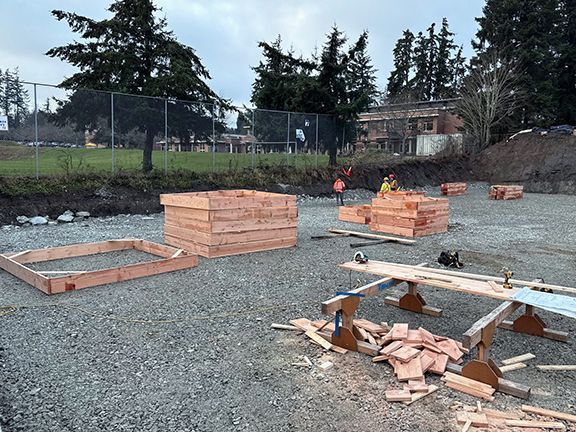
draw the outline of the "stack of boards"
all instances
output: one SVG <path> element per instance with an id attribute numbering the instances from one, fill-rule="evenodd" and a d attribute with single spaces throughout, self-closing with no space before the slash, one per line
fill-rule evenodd
<path id="1" fill-rule="evenodd" d="M 492 185 L 489 191 L 488 199 L 499 200 L 508 200 L 523 199 L 523 186 L 519 185 Z"/>
<path id="2" fill-rule="evenodd" d="M 442 198 L 433 198 L 425 197 L 423 192 L 402 191 L 388 193 L 372 199 L 370 230 L 408 237 L 419 237 L 448 231 L 448 199 Z"/>
<path id="3" fill-rule="evenodd" d="M 369 224 L 371 220 L 371 205 L 360 205 L 358 206 L 340 206 L 338 219 L 341 221 L 356 223 L 361 224 Z"/>
<path id="4" fill-rule="evenodd" d="M 467 184 L 465 183 L 445 183 L 441 184 L 440 189 L 442 195 L 451 196 L 456 196 L 465 194 L 467 190 Z"/>
<path id="5" fill-rule="evenodd" d="M 297 242 L 297 221 L 298 213 L 295 196 L 262 192 L 250 190 L 224 190 L 218 191 L 191 193 L 165 194 L 160 195 L 160 202 L 165 208 L 165 218 L 164 233 L 165 243 L 208 258 L 217 257 L 296 246 Z"/>

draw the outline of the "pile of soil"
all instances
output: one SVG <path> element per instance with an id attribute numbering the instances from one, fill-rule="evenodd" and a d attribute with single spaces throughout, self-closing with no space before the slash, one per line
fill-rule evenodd
<path id="1" fill-rule="evenodd" d="M 476 177 L 494 184 L 501 183 L 512 183 L 524 185 L 524 190 L 528 192 L 570 194 L 576 194 L 576 136 L 555 134 L 541 135 L 534 133 L 526 133 L 509 140 L 501 142 L 487 149 L 472 160 L 472 166 Z"/>

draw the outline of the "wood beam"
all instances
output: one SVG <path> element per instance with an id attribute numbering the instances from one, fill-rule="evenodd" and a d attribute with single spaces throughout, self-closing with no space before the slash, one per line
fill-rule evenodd
<path id="1" fill-rule="evenodd" d="M 462 341 L 464 348 L 471 349 L 481 342 L 482 338 L 482 333 L 487 329 L 491 327 L 495 328 L 522 305 L 521 303 L 510 301 L 506 301 L 491 312 L 474 323 L 471 328 L 464 333 Z"/>

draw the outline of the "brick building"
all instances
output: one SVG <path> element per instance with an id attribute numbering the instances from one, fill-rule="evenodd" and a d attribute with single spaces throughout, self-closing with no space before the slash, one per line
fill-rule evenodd
<path id="1" fill-rule="evenodd" d="M 461 119 L 455 114 L 455 110 L 457 99 L 440 100 L 394 104 L 370 107 L 368 112 L 360 114 L 359 119 L 361 129 L 356 146 L 356 150 L 377 149 L 394 153 L 414 155 L 419 154 L 431 154 L 429 149 L 418 149 L 418 142 L 422 146 L 428 141 L 425 137 L 453 136 L 460 135 L 459 130 L 463 123 Z"/>

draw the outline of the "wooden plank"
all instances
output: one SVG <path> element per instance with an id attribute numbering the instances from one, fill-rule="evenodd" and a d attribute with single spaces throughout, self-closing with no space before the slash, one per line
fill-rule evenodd
<path id="1" fill-rule="evenodd" d="M 384 355 L 388 355 L 388 356 L 395 351 L 401 348 L 403 345 L 402 341 L 395 341 L 393 342 L 382 349 L 380 350 L 380 354 Z"/>
<path id="2" fill-rule="evenodd" d="M 467 420 L 462 429 L 461 432 L 468 432 L 472 424 L 472 422 L 471 420 Z"/>
<path id="3" fill-rule="evenodd" d="M 404 402 L 405 405 L 410 405 L 415 402 L 435 392 L 439 389 L 439 387 L 432 384 L 428 386 L 428 391 L 425 393 L 416 393 L 412 394 L 412 398 L 411 401 Z"/>
<path id="4" fill-rule="evenodd" d="M 506 359 L 501 361 L 502 364 L 506 365 L 510 365 L 516 363 L 523 362 L 532 359 L 536 357 L 534 354 L 530 353 L 526 353 L 526 354 L 521 355 Z"/>
<path id="5" fill-rule="evenodd" d="M 386 392 L 385 390 L 385 395 L 386 401 L 391 402 L 398 402 L 411 401 L 412 397 L 410 391 L 406 390 L 387 390 Z"/>
<path id="6" fill-rule="evenodd" d="M 389 330 L 387 327 L 383 327 L 382 325 L 374 323 L 368 320 L 359 318 L 353 320 L 353 324 L 357 327 L 362 328 L 372 333 L 384 333 L 388 331 Z"/>
<path id="7" fill-rule="evenodd" d="M 409 330 L 408 324 L 404 323 L 397 323 L 393 325 L 392 330 L 392 339 L 395 340 L 402 340 L 408 337 L 408 328 Z"/>
<path id="8" fill-rule="evenodd" d="M 482 412 L 488 416 L 488 417 L 492 417 L 502 419 L 520 419 L 519 415 L 514 413 L 506 412 L 483 407 Z"/>
<path id="9" fill-rule="evenodd" d="M 459 349 L 457 344 L 451 338 L 446 340 L 437 342 L 437 347 L 446 354 L 448 355 L 451 360 L 456 361 L 460 360 L 464 355 L 460 349 Z"/>
<path id="10" fill-rule="evenodd" d="M 418 379 L 423 376 L 422 368 L 420 359 L 417 357 L 405 363 L 398 361 L 396 363 L 396 367 L 397 379 L 400 381 L 406 381 L 412 379 Z"/>
<path id="11" fill-rule="evenodd" d="M 527 367 L 528 366 L 524 363 L 521 362 L 517 363 L 516 363 L 499 367 L 500 371 L 503 373 L 516 370 L 522 369 Z"/>
<path id="12" fill-rule="evenodd" d="M 458 391 L 489 401 L 493 401 L 494 397 L 485 393 L 479 391 L 475 389 L 454 382 L 446 381 L 446 386 Z"/>
<path id="13" fill-rule="evenodd" d="M 507 419 L 505 422 L 506 426 L 528 428 L 539 428 L 546 429 L 565 430 L 566 426 L 562 423 L 558 422 L 548 422 L 529 420 L 531 421 L 523 420 L 514 420 Z"/>
<path id="14" fill-rule="evenodd" d="M 487 384 L 449 372 L 446 372 L 443 377 L 443 380 L 453 382 L 473 388 L 485 393 L 493 394 L 496 390 L 494 388 Z"/>
<path id="15" fill-rule="evenodd" d="M 572 422 L 576 422 L 576 415 L 566 413 L 538 407 L 527 405 L 522 405 L 521 409 L 525 412 L 533 414 L 541 415 L 542 416 L 555 418 Z"/>
<path id="16" fill-rule="evenodd" d="M 465 348 L 470 349 L 476 346 L 481 340 L 483 331 L 492 325 L 496 327 L 521 306 L 521 303 L 508 301 L 503 303 L 487 315 L 481 318 L 472 325 L 472 327 L 463 334 L 462 344 Z"/>
<path id="17" fill-rule="evenodd" d="M 329 350 L 332 348 L 332 344 L 319 335 L 314 331 L 314 330 L 310 329 L 305 332 L 306 336 L 317 343 L 323 348 L 327 350 Z"/>
<path id="18" fill-rule="evenodd" d="M 296 327 L 305 332 L 312 328 L 312 324 L 311 321 L 305 318 L 300 318 L 296 319 L 293 319 L 289 321 L 290 324 Z"/>
<path id="19" fill-rule="evenodd" d="M 331 233 L 340 234 L 347 234 L 354 237 L 364 238 L 371 239 L 387 240 L 391 241 L 409 245 L 417 242 L 415 240 L 379 235 L 367 233 L 358 232 L 331 228 L 332 229 L 327 230 Z"/>
<path id="20" fill-rule="evenodd" d="M 372 358 L 372 362 L 375 363 L 385 361 L 389 359 L 390 357 L 387 355 L 380 355 Z"/>
<path id="21" fill-rule="evenodd" d="M 422 368 L 423 373 L 426 373 L 435 362 L 436 361 L 435 357 L 433 358 L 428 355 L 424 353 L 423 352 L 421 356 L 420 357 Z"/>
<path id="22" fill-rule="evenodd" d="M 29 284 L 42 291 L 45 293 L 49 293 L 49 278 L 46 277 L 32 270 L 25 266 L 2 255 L 0 255 L 0 268 Z"/>
<path id="23" fill-rule="evenodd" d="M 490 426 L 488 420 L 485 414 L 481 413 L 465 412 L 457 412 L 457 423 L 464 424 L 470 421 L 472 426 L 481 428 Z"/>
<path id="24" fill-rule="evenodd" d="M 420 355 L 421 351 L 408 346 L 404 346 L 399 349 L 391 353 L 390 352 L 390 356 L 402 362 L 407 362 Z"/>
<path id="25" fill-rule="evenodd" d="M 428 371 L 435 374 L 442 375 L 445 373 L 447 363 L 449 358 L 448 355 L 444 354 L 440 354 L 436 356 L 435 361 L 429 368 Z"/>
<path id="26" fill-rule="evenodd" d="M 295 326 L 287 325 L 272 323 L 271 326 L 272 329 L 285 330 L 297 331 L 301 331 L 303 330 Z"/>
<path id="27" fill-rule="evenodd" d="M 196 267 L 198 263 L 198 257 L 195 255 L 182 255 L 175 258 L 171 258 L 132 264 L 121 267 L 105 269 L 49 279 L 49 293 L 53 294 L 73 290 L 129 280 L 137 278 L 155 275 L 168 272 Z"/>
<path id="28" fill-rule="evenodd" d="M 550 371 L 576 371 L 576 365 L 536 365 L 536 366 L 539 370 Z"/>

